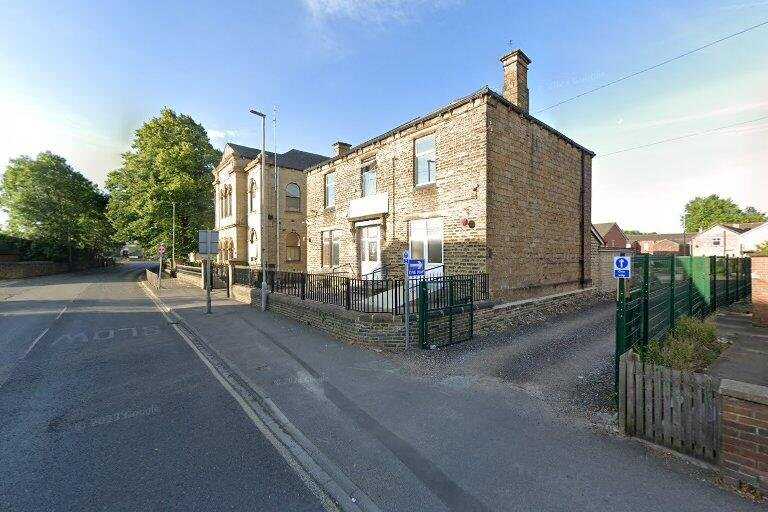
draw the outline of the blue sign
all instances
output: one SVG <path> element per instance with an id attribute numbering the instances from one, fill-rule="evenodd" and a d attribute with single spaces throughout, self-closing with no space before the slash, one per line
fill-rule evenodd
<path id="1" fill-rule="evenodd" d="M 614 259 L 613 272 L 614 278 L 621 279 L 627 279 L 631 278 L 631 258 L 627 256 L 615 256 Z"/>
<path id="2" fill-rule="evenodd" d="M 425 269 L 425 264 L 424 260 L 420 259 L 408 259 L 407 261 L 408 273 L 409 277 L 420 276 L 424 275 Z"/>
<path id="3" fill-rule="evenodd" d="M 403 253 L 402 258 L 403 263 L 407 263 L 410 258 L 410 254 L 409 250 L 405 250 Z"/>

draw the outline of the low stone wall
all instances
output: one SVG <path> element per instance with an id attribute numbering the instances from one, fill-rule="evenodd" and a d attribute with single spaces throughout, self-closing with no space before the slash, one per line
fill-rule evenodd
<path id="1" fill-rule="evenodd" d="M 753 322 L 757 325 L 768 327 L 768 256 L 755 256 L 751 258 L 751 264 L 752 280 L 751 289 L 753 312 Z"/>
<path id="2" fill-rule="evenodd" d="M 148 269 L 145 269 L 145 276 L 146 280 L 151 286 L 156 287 L 157 285 L 158 278 L 158 274 Z"/>
<path id="3" fill-rule="evenodd" d="M 181 282 L 189 285 L 203 289 L 204 288 L 203 283 L 202 274 L 194 274 L 181 271 L 177 270 L 176 274 L 176 278 Z"/>
<path id="4" fill-rule="evenodd" d="M 23 262 L 0 262 L 0 279 L 10 279 L 34 277 L 63 273 L 68 271 L 68 265 L 65 263 L 59 263 L 47 261 L 25 261 Z"/>
<path id="5" fill-rule="evenodd" d="M 536 298 L 498 304 L 487 302 L 477 304 L 475 314 L 475 334 L 480 335 L 486 335 L 507 330 L 514 327 L 540 322 L 551 316 L 588 307 L 600 299 L 595 287 L 583 289 Z"/>
<path id="6" fill-rule="evenodd" d="M 721 381 L 719 392 L 722 396 L 722 445 L 719 465 L 724 476 L 734 484 L 746 483 L 764 493 L 768 493 L 768 387 L 744 383 L 725 379 Z"/>
<path id="7" fill-rule="evenodd" d="M 400 350 L 405 348 L 405 329 L 403 317 L 385 313 L 361 313 L 334 306 L 286 295 L 273 293 L 269 295 L 267 309 L 307 324 L 324 331 L 336 338 L 346 342 L 365 346 Z M 488 302 L 476 304 L 475 319 L 475 334 L 482 336 L 541 321 L 553 315 L 586 307 L 594 303 L 598 298 L 595 287 L 533 299 L 529 299 L 499 304 Z M 232 297 L 239 301 L 256 306 L 260 306 L 260 289 L 234 284 L 231 288 Z M 411 317 L 412 348 L 418 346 L 417 331 L 418 325 L 417 314 Z"/>
<path id="8" fill-rule="evenodd" d="M 389 313 L 361 313 L 330 305 L 282 294 L 271 293 L 267 302 L 267 309 L 319 329 L 340 340 L 352 344 L 375 348 L 382 348 L 390 350 L 405 350 L 405 328 L 402 316 L 396 316 Z M 232 297 L 236 300 L 260 307 L 260 289 L 234 284 L 231 288 Z M 412 340 L 416 339 L 415 331 L 417 323 L 414 315 L 412 322 Z"/>

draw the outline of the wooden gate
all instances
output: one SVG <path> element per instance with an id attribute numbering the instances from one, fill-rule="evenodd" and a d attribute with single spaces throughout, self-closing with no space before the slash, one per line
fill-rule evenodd
<path id="1" fill-rule="evenodd" d="M 682 372 L 665 367 L 643 363 L 638 355 L 631 351 L 621 355 L 619 378 L 619 426 L 626 435 L 638 437 L 709 462 L 716 462 L 719 456 L 720 444 L 720 423 L 721 403 L 717 392 L 718 382 L 708 375 Z"/>

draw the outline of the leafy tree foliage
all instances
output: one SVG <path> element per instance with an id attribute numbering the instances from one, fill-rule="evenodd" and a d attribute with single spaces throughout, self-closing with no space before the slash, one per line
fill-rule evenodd
<path id="1" fill-rule="evenodd" d="M 204 128 L 190 117 L 166 108 L 156 117 L 151 119 L 136 131 L 131 150 L 124 154 L 122 167 L 108 174 L 107 185 L 110 196 L 108 215 L 116 229 L 118 238 L 123 241 L 136 241 L 147 253 L 154 253 L 159 242 L 170 245 L 172 230 L 172 203 L 176 202 L 176 248 L 178 256 L 197 249 L 197 229 L 209 229 L 213 226 L 214 207 L 211 171 L 221 158 L 221 152 L 213 148 Z"/>
<path id="2" fill-rule="evenodd" d="M 24 156 L 11 160 L 4 173 L 0 187 L 0 206 L 9 214 L 8 233 L 30 241 L 29 251 L 43 253 L 46 258 L 72 261 L 73 253 L 87 252 L 92 256 L 108 248 L 113 232 L 110 224 L 105 215 L 107 199 L 97 186 L 71 167 L 64 158 L 49 152 L 43 152 L 34 159 Z"/>
<path id="3" fill-rule="evenodd" d="M 681 219 L 685 227 L 685 232 L 694 232 L 707 229 L 717 224 L 728 223 L 762 222 L 768 219 L 764 213 L 758 211 L 753 207 L 747 207 L 743 210 L 733 201 L 728 198 L 722 198 L 715 194 L 705 197 L 697 197 L 687 203 L 685 207 L 685 211 Z"/>

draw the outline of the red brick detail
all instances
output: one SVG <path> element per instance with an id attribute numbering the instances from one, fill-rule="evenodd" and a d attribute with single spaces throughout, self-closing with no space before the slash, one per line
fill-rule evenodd
<path id="1" fill-rule="evenodd" d="M 752 269 L 752 291 L 753 321 L 755 324 L 768 327 L 768 256 L 761 256 L 759 257 L 752 257 L 751 261 Z"/>
<path id="2" fill-rule="evenodd" d="M 725 477 L 736 483 L 742 482 L 751 485 L 763 492 L 768 492 L 768 429 L 764 418 L 768 418 L 768 405 L 723 395 L 722 422 L 722 445 L 719 465 Z"/>

